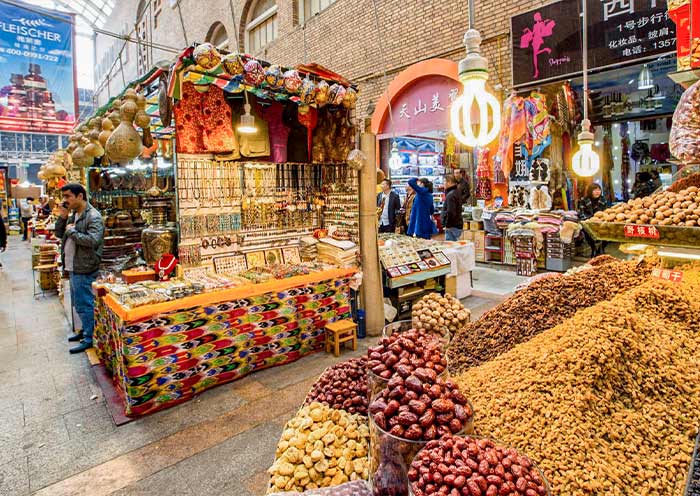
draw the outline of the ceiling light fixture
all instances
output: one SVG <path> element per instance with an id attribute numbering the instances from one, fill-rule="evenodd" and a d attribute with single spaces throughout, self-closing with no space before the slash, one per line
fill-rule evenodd
<path id="1" fill-rule="evenodd" d="M 390 159 L 389 160 L 389 166 L 392 170 L 400 168 L 402 164 L 402 160 L 399 151 L 398 142 L 394 141 L 392 146 Z"/>
<path id="2" fill-rule="evenodd" d="M 639 74 L 638 78 L 638 82 L 637 86 L 639 90 L 645 90 L 654 88 L 654 82 L 652 73 L 647 64 L 644 64 Z"/>
<path id="3" fill-rule="evenodd" d="M 257 129 L 255 123 L 255 117 L 251 113 L 251 106 L 248 101 L 247 91 L 244 91 L 245 98 L 246 102 L 244 105 L 244 113 L 240 119 L 240 123 L 237 127 L 238 132 L 245 134 L 253 134 L 257 132 Z"/>

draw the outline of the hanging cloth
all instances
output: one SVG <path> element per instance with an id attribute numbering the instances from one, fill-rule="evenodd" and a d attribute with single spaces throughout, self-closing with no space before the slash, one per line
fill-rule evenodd
<path id="1" fill-rule="evenodd" d="M 175 123 L 177 135 L 176 148 L 178 153 L 192 154 L 195 153 L 206 153 L 206 150 L 203 139 L 203 134 L 201 110 L 201 93 L 197 91 L 194 85 L 190 82 L 185 82 L 181 87 L 181 98 L 174 106 Z"/>
<path id="2" fill-rule="evenodd" d="M 292 102 L 288 102 L 285 107 L 283 117 L 285 124 L 289 129 L 287 144 L 287 158 L 289 162 L 305 163 L 310 162 L 310 156 L 308 152 L 307 138 L 308 134 L 307 128 L 299 122 L 298 115 L 298 105 Z"/>
<path id="3" fill-rule="evenodd" d="M 494 159 L 495 164 L 502 170 L 505 176 L 509 176 L 513 165 L 513 145 L 517 142 L 523 139 L 527 131 L 527 124 L 523 98 L 513 94 L 505 102 L 503 108 L 503 113 L 501 121 L 501 132 L 499 140 L 498 149 Z"/>
<path id="4" fill-rule="evenodd" d="M 226 100 L 222 89 L 214 85 L 209 85 L 208 90 L 201 95 L 201 123 L 203 135 L 203 141 L 206 151 L 213 153 L 231 153 L 238 156 L 238 142 L 232 126 L 232 112 L 230 107 Z"/>
<path id="5" fill-rule="evenodd" d="M 489 157 L 489 152 L 488 148 L 480 148 L 477 153 L 478 157 L 477 162 L 477 173 L 476 197 L 480 199 L 489 200 L 492 198 L 492 188 L 490 176 Z"/>
<path id="6" fill-rule="evenodd" d="M 271 154 L 271 161 L 277 163 L 284 163 L 288 161 L 288 137 L 290 133 L 290 129 L 285 123 L 283 118 L 284 108 L 280 102 L 274 102 L 269 106 L 261 110 L 261 116 L 268 123 L 269 131 Z"/>
<path id="7" fill-rule="evenodd" d="M 298 120 L 303 126 L 307 128 L 307 152 L 309 157 L 312 157 L 313 139 L 313 130 L 318 126 L 318 110 L 314 107 L 306 105 L 300 105 L 298 109 Z"/>

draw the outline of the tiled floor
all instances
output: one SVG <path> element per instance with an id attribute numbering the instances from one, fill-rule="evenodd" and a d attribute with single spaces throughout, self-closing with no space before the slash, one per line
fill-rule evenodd
<path id="1" fill-rule="evenodd" d="M 265 471 L 273 460 L 275 448 L 284 423 L 294 414 L 312 384 L 324 368 L 337 360 L 332 356 L 319 352 L 292 364 L 255 373 L 241 380 L 205 392 L 195 400 L 118 427 L 113 424 L 85 355 L 68 355 L 67 327 L 60 304 L 55 296 L 33 299 L 29 247 L 13 236 L 6 253 L 0 255 L 4 268 L 0 270 L 0 453 L 0 496 L 10 496 L 34 494 L 41 495 L 208 495 L 255 496 L 264 494 L 267 481 Z M 475 275 L 475 293 L 465 301 L 476 317 L 499 301 L 518 282 L 511 273 L 493 273 L 488 269 L 479 269 Z M 362 354 L 374 339 L 361 340 L 358 352 L 344 354 L 343 359 Z"/>

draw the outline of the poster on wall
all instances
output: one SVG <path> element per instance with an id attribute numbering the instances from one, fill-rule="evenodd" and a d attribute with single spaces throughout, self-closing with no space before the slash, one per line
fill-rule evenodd
<path id="1" fill-rule="evenodd" d="M 588 12 L 588 38 L 589 68 L 594 69 L 630 63 L 675 51 L 675 25 L 668 15 L 666 0 L 587 0 Z M 514 86 L 518 86 L 559 79 L 578 74 L 582 71 L 581 18 L 571 14 L 579 9 L 580 0 L 561 0 L 511 18 L 512 56 L 512 70 Z"/>
<path id="2" fill-rule="evenodd" d="M 24 131 L 57 134 L 68 134 L 72 130 L 77 114 L 77 93 L 75 76 L 74 31 L 74 19 L 72 15 L 30 7 L 25 8 L 0 1 L 0 63 L 3 69 L 0 73 L 0 131 Z"/>

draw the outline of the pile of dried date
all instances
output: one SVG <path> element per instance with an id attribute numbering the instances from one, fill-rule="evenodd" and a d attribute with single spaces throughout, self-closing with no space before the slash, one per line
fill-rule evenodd
<path id="1" fill-rule="evenodd" d="M 473 416 L 473 410 L 465 395 L 460 392 L 456 384 L 450 379 L 445 380 L 437 376 L 434 369 L 418 368 L 408 375 L 401 370 L 389 380 L 387 387 L 370 404 L 369 413 L 377 426 L 392 435 L 403 439 L 429 441 L 451 433 L 459 433 L 468 426 Z"/>
<path id="2" fill-rule="evenodd" d="M 344 410 L 354 414 L 367 415 L 368 394 L 367 371 L 366 358 L 362 357 L 340 362 L 326 369 L 312 387 L 305 400 L 305 404 L 309 404 L 315 401 L 322 403 L 332 408 Z"/>
<path id="3" fill-rule="evenodd" d="M 455 335 L 448 349 L 449 368 L 453 375 L 486 362 L 506 352 L 536 335 L 561 323 L 581 310 L 613 297 L 643 283 L 651 274 L 652 269 L 658 265 L 658 260 L 649 257 L 639 261 L 612 261 L 605 259 L 591 269 L 564 277 L 543 278 L 535 281 L 483 315 L 478 321 L 469 324 Z"/>
<path id="4" fill-rule="evenodd" d="M 403 333 L 397 333 L 381 339 L 378 345 L 368 349 L 368 355 L 367 368 L 374 374 L 384 379 L 390 379 L 397 371 L 405 378 L 417 368 L 424 368 L 434 370 L 439 376 L 447 369 L 447 363 L 443 351 L 445 343 L 434 335 L 424 331 L 410 330 Z"/>
<path id="5" fill-rule="evenodd" d="M 418 454 L 411 464 L 408 474 L 414 496 L 452 495 L 483 496 L 511 495 L 544 496 L 548 493 L 546 483 L 538 470 L 528 458 L 519 454 L 516 450 L 499 446 L 491 440 L 448 435 L 438 440 L 430 441 Z"/>

